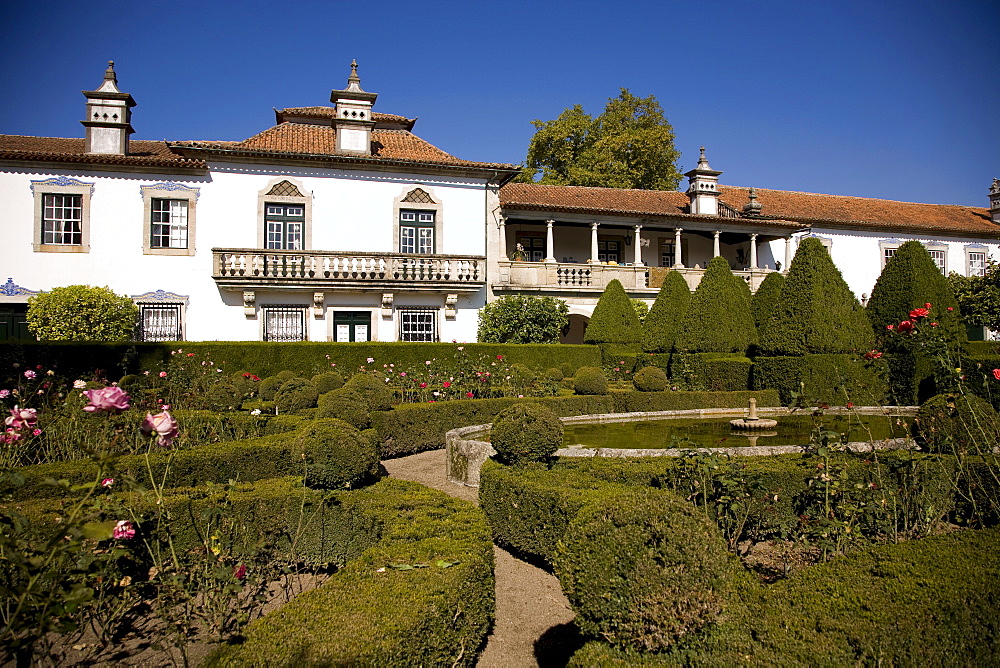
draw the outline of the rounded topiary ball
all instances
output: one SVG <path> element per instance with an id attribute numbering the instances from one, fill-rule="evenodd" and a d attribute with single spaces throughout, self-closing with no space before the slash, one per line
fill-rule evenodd
<path id="1" fill-rule="evenodd" d="M 260 383 L 258 389 L 258 396 L 263 401 L 273 401 L 278 390 L 285 381 L 275 376 L 271 376 L 263 379 Z"/>
<path id="2" fill-rule="evenodd" d="M 324 418 L 336 418 L 345 421 L 359 429 L 368 429 L 371 425 L 371 417 L 367 403 L 358 392 L 348 387 L 344 387 L 323 394 L 319 396 L 317 417 Z"/>
<path id="3" fill-rule="evenodd" d="M 657 367 L 650 366 L 641 369 L 633 375 L 633 384 L 636 390 L 643 392 L 652 392 L 665 391 L 668 386 L 668 380 L 664 371 Z"/>
<path id="4" fill-rule="evenodd" d="M 365 373 L 360 373 L 351 377 L 344 386 L 355 391 L 365 399 L 370 411 L 387 411 L 392 409 L 394 394 L 384 381 Z"/>
<path id="5" fill-rule="evenodd" d="M 298 411 L 316 406 L 319 395 L 318 389 L 309 381 L 303 378 L 293 378 L 281 385 L 275 396 L 276 407 L 279 413 L 294 413 Z"/>
<path id="6" fill-rule="evenodd" d="M 490 439 L 493 447 L 498 453 L 497 459 L 505 464 L 516 465 L 547 460 L 562 446 L 564 428 L 558 417 L 551 409 L 535 404 L 517 404 L 501 411 L 494 420 L 490 434 Z"/>
<path id="7" fill-rule="evenodd" d="M 607 380 L 602 369 L 595 367 L 581 367 L 576 372 L 574 379 L 574 390 L 577 395 L 606 395 L 608 392 L 608 387 Z"/>
<path id="8" fill-rule="evenodd" d="M 235 383 L 228 381 L 223 381 L 216 384 L 209 389 L 204 398 L 205 405 L 207 409 L 217 411 L 238 410 L 241 408 L 244 395 L 243 391 Z"/>
<path id="9" fill-rule="evenodd" d="M 302 455 L 306 465 L 305 482 L 307 487 L 325 489 L 339 489 L 356 487 L 373 478 L 377 474 L 379 461 L 377 449 L 372 439 L 344 421 L 333 419 L 319 419 L 310 423 L 299 431 L 293 442 L 296 453 Z"/>
<path id="10" fill-rule="evenodd" d="M 276 377 L 280 379 L 281 381 L 286 382 L 291 379 L 296 377 L 295 373 L 290 370 L 282 370 L 276 374 Z"/>
<path id="11" fill-rule="evenodd" d="M 932 452 L 951 454 L 958 452 L 978 454 L 987 452 L 1000 443 L 1000 418 L 989 402 L 975 395 L 939 394 L 923 403 L 917 413 L 915 431 L 922 446 Z"/>
<path id="12" fill-rule="evenodd" d="M 311 381 L 317 388 L 321 394 L 341 388 L 344 384 L 343 376 L 339 373 L 334 371 L 331 371 L 318 374 L 312 377 Z"/>
<path id="13" fill-rule="evenodd" d="M 553 367 L 546 370 L 545 375 L 547 381 L 558 383 L 564 379 L 564 375 L 561 369 Z"/>
<path id="14" fill-rule="evenodd" d="M 554 558 L 555 571 L 576 615 L 575 622 L 584 634 L 601 638 L 621 648 L 650 652 L 662 651 L 687 634 L 696 631 L 719 618 L 734 587 L 738 571 L 717 526 L 694 507 L 672 492 L 646 489 L 626 492 L 584 507 L 567 529 Z"/>

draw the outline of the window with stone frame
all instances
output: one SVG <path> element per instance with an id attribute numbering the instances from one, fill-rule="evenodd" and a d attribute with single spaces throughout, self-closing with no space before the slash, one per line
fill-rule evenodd
<path id="1" fill-rule="evenodd" d="M 935 244 L 933 245 L 927 245 L 927 250 L 932 259 L 937 267 L 943 274 L 947 274 L 947 246 L 940 244 Z"/>
<path id="2" fill-rule="evenodd" d="M 35 212 L 33 249 L 37 252 L 89 252 L 89 225 L 90 203 L 94 188 L 94 184 L 63 176 L 43 180 L 31 181 L 31 187 L 35 202 Z"/>
<path id="3" fill-rule="evenodd" d="M 965 246 L 966 264 L 966 275 L 970 277 L 977 276 L 985 276 L 988 263 L 988 249 L 985 245 L 979 244 L 975 244 Z"/>
<path id="4" fill-rule="evenodd" d="M 311 248 L 312 240 L 311 230 L 312 210 L 312 198 L 301 183 L 290 177 L 280 177 L 273 180 L 258 193 L 258 247 L 263 249 L 286 250 L 305 250 Z"/>
<path id="5" fill-rule="evenodd" d="M 399 340 L 410 342 L 437 342 L 437 323 L 438 309 L 432 308 L 401 308 L 397 310 L 399 325 Z"/>
<path id="6" fill-rule="evenodd" d="M 188 245 L 188 200 L 154 198 L 151 203 L 150 240 L 150 248 L 163 248 L 186 249 Z"/>
<path id="7" fill-rule="evenodd" d="M 399 213 L 399 253 L 435 254 L 435 211 L 401 209 Z"/>
<path id="8" fill-rule="evenodd" d="M 184 340 L 182 318 L 183 304 L 163 304 L 151 303 L 147 304 L 139 303 L 138 307 L 140 312 L 137 338 L 141 341 L 179 341 Z"/>
<path id="9" fill-rule="evenodd" d="M 409 186 L 394 200 L 393 241 L 395 250 L 400 253 L 425 255 L 438 254 L 443 246 L 442 216 L 443 208 L 439 200 L 434 196 L 433 189 L 426 186 Z"/>
<path id="10" fill-rule="evenodd" d="M 42 244 L 75 245 L 82 245 L 82 195 L 76 194 L 43 194 Z"/>
<path id="11" fill-rule="evenodd" d="M 261 307 L 263 324 L 263 340 L 273 342 L 284 342 L 303 341 L 307 340 L 306 321 L 307 307 L 296 305 L 267 305 Z"/>
<path id="12" fill-rule="evenodd" d="M 149 255 L 164 255 L 189 256 L 195 254 L 195 239 L 196 203 L 201 189 L 177 182 L 161 182 L 140 186 L 143 202 L 144 219 L 143 226 L 143 253 Z"/>

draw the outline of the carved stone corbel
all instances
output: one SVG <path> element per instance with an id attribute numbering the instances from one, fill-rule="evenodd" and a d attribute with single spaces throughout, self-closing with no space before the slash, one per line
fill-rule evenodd
<path id="1" fill-rule="evenodd" d="M 324 292 L 313 292 L 313 309 L 314 317 L 321 318 L 324 316 Z"/>
<path id="2" fill-rule="evenodd" d="M 456 308 L 458 296 L 457 294 L 447 294 L 445 301 L 445 317 L 448 319 L 454 319 L 458 313 Z"/>
<path id="3" fill-rule="evenodd" d="M 247 317 L 253 317 L 256 315 L 255 300 L 255 291 L 244 291 L 243 295 L 244 315 Z"/>
<path id="4" fill-rule="evenodd" d="M 383 293 L 382 297 L 381 314 L 383 318 L 392 318 L 393 300 L 394 295 L 391 293 Z"/>

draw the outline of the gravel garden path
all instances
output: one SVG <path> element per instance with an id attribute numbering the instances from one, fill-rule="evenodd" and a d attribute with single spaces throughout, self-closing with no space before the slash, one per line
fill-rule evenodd
<path id="1" fill-rule="evenodd" d="M 574 616 L 556 578 L 551 574 L 520 559 L 498 547 L 494 547 L 496 559 L 496 624 L 477 665 L 481 668 L 562 667 L 581 643 L 575 626 L 572 622 Z M 477 489 L 450 483 L 445 476 L 445 450 L 436 450 L 382 462 L 388 473 L 394 477 L 419 483 L 445 492 L 452 496 L 478 504 Z"/>

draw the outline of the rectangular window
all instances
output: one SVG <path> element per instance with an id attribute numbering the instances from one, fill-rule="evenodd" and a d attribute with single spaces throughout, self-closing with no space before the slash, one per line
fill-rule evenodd
<path id="1" fill-rule="evenodd" d="M 155 304 L 149 305 L 139 304 L 140 313 L 139 334 L 138 338 L 142 341 L 176 341 L 183 340 L 183 334 L 181 324 L 181 312 L 182 306 L 178 304 Z"/>
<path id="2" fill-rule="evenodd" d="M 345 312 L 337 311 L 334 315 L 334 339 L 338 342 L 364 342 L 370 340 L 371 312 Z"/>
<path id="3" fill-rule="evenodd" d="M 297 306 L 262 306 L 264 326 L 264 340 L 278 342 L 306 341 L 306 308 Z"/>
<path id="4" fill-rule="evenodd" d="M 516 238 L 515 253 L 521 253 L 523 261 L 539 262 L 545 258 L 545 240 L 543 237 L 530 235 L 518 235 Z"/>
<path id="5" fill-rule="evenodd" d="M 604 240 L 598 240 L 598 261 L 603 262 L 619 262 L 620 254 L 620 241 Z"/>
<path id="6" fill-rule="evenodd" d="M 895 247 L 890 248 L 888 247 L 883 249 L 883 266 L 894 256 L 896 249 Z"/>
<path id="7" fill-rule="evenodd" d="M 63 245 L 82 245 L 82 232 L 83 210 L 82 196 L 77 194 L 44 194 L 43 199 L 43 215 L 42 244 Z"/>
<path id="8" fill-rule="evenodd" d="M 292 205 L 265 203 L 265 241 L 267 249 L 278 249 L 301 250 L 303 246 L 303 234 L 305 219 L 305 206 L 296 204 Z"/>
<path id="9" fill-rule="evenodd" d="M 151 228 L 150 248 L 176 248 L 183 249 L 188 247 L 188 200 L 165 199 L 153 198 L 151 204 Z"/>
<path id="10" fill-rule="evenodd" d="M 400 253 L 431 254 L 435 253 L 435 213 L 422 211 L 402 210 L 399 217 L 400 235 Z"/>
<path id="11" fill-rule="evenodd" d="M 400 334 L 398 338 L 402 341 L 417 342 L 433 342 L 437 340 L 436 324 L 437 314 L 437 309 L 399 309 Z"/>
<path id="12" fill-rule="evenodd" d="M 674 242 L 669 242 L 661 241 L 660 246 L 660 267 L 673 267 L 676 262 L 676 259 L 674 247 Z"/>
<path id="13" fill-rule="evenodd" d="M 942 250 L 928 249 L 928 252 L 938 268 L 942 273 L 946 273 L 946 250 Z"/>
<path id="14" fill-rule="evenodd" d="M 968 264 L 968 276 L 984 276 L 986 272 L 986 252 L 967 252 Z"/>

